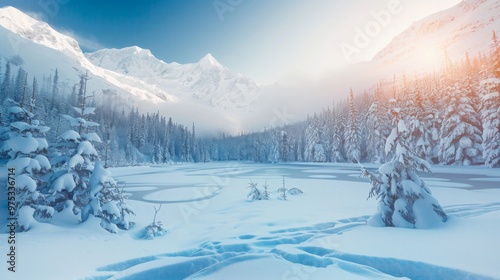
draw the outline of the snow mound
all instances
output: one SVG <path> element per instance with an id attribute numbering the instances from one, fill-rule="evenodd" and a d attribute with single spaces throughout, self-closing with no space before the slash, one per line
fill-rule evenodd
<path id="1" fill-rule="evenodd" d="M 52 185 L 52 191 L 56 192 L 60 192 L 64 189 L 68 191 L 69 192 L 71 192 L 76 186 L 72 173 L 67 173 L 57 178 Z"/>
<path id="2" fill-rule="evenodd" d="M 19 153 L 28 154 L 36 152 L 39 148 L 40 146 L 38 141 L 30 135 L 28 137 L 28 132 L 26 137 L 20 135 L 12 138 L 7 141 L 8 144 L 14 153 Z"/>
<path id="3" fill-rule="evenodd" d="M 65 141 L 79 142 L 79 141 L 81 138 L 80 134 L 77 132 L 73 130 L 68 130 L 59 136 L 59 138 Z"/>

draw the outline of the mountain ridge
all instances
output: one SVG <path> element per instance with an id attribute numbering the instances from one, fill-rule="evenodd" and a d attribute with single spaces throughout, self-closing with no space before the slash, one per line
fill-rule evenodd
<path id="1" fill-rule="evenodd" d="M 155 57 L 150 51 L 136 47 L 128 47 L 120 49 L 104 49 L 91 53 L 84 54 L 91 62 L 100 67 L 119 73 L 133 76 L 151 84 L 189 98 L 193 98 L 214 107 L 225 108 L 246 108 L 252 105 L 260 95 L 260 87 L 256 82 L 239 73 L 234 73 L 217 61 L 209 52 L 197 62 L 184 64 L 174 63 L 168 63 Z"/>
<path id="2" fill-rule="evenodd" d="M 398 35 L 383 49 L 375 55 L 372 61 L 378 64 L 393 65 L 399 68 L 409 65 L 428 71 L 440 67 L 439 63 L 449 59 L 453 61 L 460 61 L 465 58 L 465 54 L 476 55 L 482 52 L 488 52 L 491 43 L 492 31 L 500 33 L 500 2 L 496 0 L 463 0 L 455 6 L 431 15 L 414 23 L 407 29 Z"/>

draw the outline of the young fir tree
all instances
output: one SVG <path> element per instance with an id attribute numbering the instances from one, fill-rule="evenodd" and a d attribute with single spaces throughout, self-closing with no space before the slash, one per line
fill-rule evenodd
<path id="1" fill-rule="evenodd" d="M 51 194 L 49 198 L 52 206 L 59 212 L 68 207 L 72 208 L 74 214 L 80 216 L 82 222 L 86 221 L 91 214 L 101 219 L 101 226 L 110 232 L 116 233 L 118 228 L 127 229 L 134 224 L 130 221 L 129 216 L 134 214 L 132 209 L 125 203 L 123 193 L 118 187 L 116 182 L 111 176 L 110 171 L 104 168 L 102 163 L 98 162 L 99 158 L 97 151 L 92 143 L 101 143 L 99 136 L 94 132 L 90 132 L 88 128 L 95 128 L 100 125 L 87 119 L 94 114 L 95 108 L 86 106 L 86 84 L 89 79 L 87 74 L 81 77 L 81 87 L 78 98 L 79 106 L 73 108 L 79 116 L 75 118 L 67 115 L 62 115 L 76 130 L 70 129 L 62 134 L 57 145 L 60 151 L 53 159 L 53 165 L 58 168 L 54 175 L 49 191 Z"/>
<path id="2" fill-rule="evenodd" d="M 278 189 L 279 194 L 279 198 L 283 200 L 287 200 L 287 196 L 288 188 L 287 190 L 285 183 L 285 179 L 283 175 L 282 183 L 282 187 Z"/>
<path id="3" fill-rule="evenodd" d="M 249 184 L 248 189 L 249 187 L 250 191 L 247 196 L 247 198 L 248 198 L 252 201 L 258 200 L 262 200 L 262 195 L 261 191 L 257 188 L 257 183 L 253 183 L 252 180 Z"/>
<path id="4" fill-rule="evenodd" d="M 393 121 L 394 127 L 387 140 L 385 149 L 386 153 L 391 153 L 395 156 L 388 163 L 381 165 L 376 174 L 374 174 L 362 167 L 362 174 L 370 179 L 372 186 L 368 198 L 375 197 L 379 200 L 377 212 L 369 219 L 368 224 L 375 226 L 401 227 L 408 228 L 426 228 L 434 226 L 447 221 L 447 216 L 437 200 L 432 196 L 431 192 L 417 174 L 417 170 L 430 171 L 430 166 L 428 162 L 416 156 L 410 148 L 407 140 L 409 131 L 406 126 L 400 115 L 400 109 L 392 109 Z"/>
<path id="5" fill-rule="evenodd" d="M 45 221 L 51 218 L 54 212 L 53 208 L 48 206 L 42 191 L 45 187 L 47 180 L 47 175 L 51 170 L 51 166 L 46 156 L 48 144 L 45 138 L 45 134 L 50 128 L 45 126 L 41 126 L 34 113 L 35 106 L 35 95 L 36 85 L 33 85 L 33 91 L 30 98 L 24 96 L 27 94 L 25 89 L 22 94 L 26 104 L 19 104 L 10 99 L 6 100 L 10 105 L 7 114 L 7 120 L 4 122 L 8 124 L 7 134 L 8 138 L 4 143 L 1 148 L 3 152 L 7 152 L 10 158 L 6 166 L 15 173 L 16 216 L 18 216 L 16 231 L 25 231 L 29 230 L 34 218 L 39 221 Z"/>

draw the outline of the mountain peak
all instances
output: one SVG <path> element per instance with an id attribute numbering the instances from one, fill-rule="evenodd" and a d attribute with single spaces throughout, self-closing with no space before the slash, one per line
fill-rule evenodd
<path id="1" fill-rule="evenodd" d="M 17 17 L 29 17 L 29 16 L 18 9 L 14 7 L 10 6 L 6 6 L 1 8 L 0 9 L 0 16 L 6 16 L 7 14 L 19 16 Z"/>
<path id="2" fill-rule="evenodd" d="M 36 24 L 49 26 L 45 23 L 37 20 L 24 13 L 16 8 L 11 6 L 8 6 L 0 8 L 0 25 L 9 30 L 18 34 L 23 28 L 35 26 Z"/>
<path id="3" fill-rule="evenodd" d="M 76 40 L 68 36 L 62 34 L 53 29 L 45 22 L 33 18 L 19 10 L 10 6 L 0 8 L 0 27 L 2 27 L 9 31 L 33 42 L 55 50 L 60 51 L 71 57 L 78 59 L 83 58 L 83 54 Z"/>
<path id="4" fill-rule="evenodd" d="M 200 59 L 198 63 L 203 65 L 207 65 L 219 67 L 223 67 L 213 56 L 211 53 L 207 53 L 202 59 Z"/>
<path id="5" fill-rule="evenodd" d="M 136 55 L 144 56 L 148 56 L 152 57 L 153 55 L 149 49 L 144 49 L 140 47 L 136 46 L 130 46 L 132 47 L 128 47 L 121 49 L 126 52 L 130 52 Z"/>

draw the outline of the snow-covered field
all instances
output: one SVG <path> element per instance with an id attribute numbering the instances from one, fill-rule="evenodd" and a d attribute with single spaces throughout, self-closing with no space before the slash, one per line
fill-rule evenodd
<path id="1" fill-rule="evenodd" d="M 367 198 L 370 187 L 368 181 L 359 177 L 359 166 L 346 164 L 296 164 L 208 163 L 142 167 L 112 168 L 114 178 L 124 184 L 126 193 L 131 194 L 130 203 L 136 211 L 136 225 L 132 230 L 111 234 L 100 228 L 98 219 L 90 219 L 81 225 L 70 213 L 62 213 L 55 217 L 57 224 L 37 224 L 27 233 L 17 233 L 17 264 L 15 273 L 8 272 L 6 261 L 1 262 L 0 279 L 154 279 L 377 279 L 407 278 L 414 279 L 500 279 L 500 173 L 498 169 L 487 169 L 483 167 L 433 167 L 434 174 L 420 174 L 451 218 L 440 228 L 421 230 L 370 227 L 366 225 L 367 218 L 376 211 L 376 200 Z M 161 221 L 169 233 L 153 240 L 142 240 L 143 228 L 153 221 L 154 209 L 161 203 L 162 207 L 156 219 Z M 271 200 L 250 202 L 246 198 L 250 179 L 261 187 L 267 181 L 271 195 Z M 281 186 L 284 175 L 287 188 L 297 187 L 304 191 L 303 195 L 289 196 L 287 201 L 279 200 L 277 190 Z M 0 251 L 6 260 L 7 234 L 1 233 L 0 238 Z M 377 167 L 368 165 L 371 170 Z"/>

